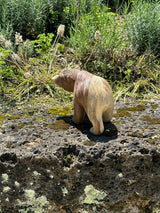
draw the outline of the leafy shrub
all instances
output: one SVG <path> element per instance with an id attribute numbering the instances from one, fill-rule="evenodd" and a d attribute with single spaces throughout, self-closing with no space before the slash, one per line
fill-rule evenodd
<path id="1" fill-rule="evenodd" d="M 75 50 L 77 54 L 79 53 L 82 57 L 86 56 L 86 54 L 90 53 L 90 52 L 95 41 L 94 39 L 94 35 L 97 30 L 100 30 L 101 35 L 100 44 L 98 47 L 100 47 L 103 49 L 102 47 L 106 48 L 112 48 L 116 47 L 116 41 L 117 41 L 115 37 L 119 35 L 115 35 L 115 23 L 114 18 L 115 14 L 110 12 L 109 12 L 108 8 L 104 7 L 102 11 L 100 7 L 95 7 L 97 8 L 92 9 L 92 11 L 80 17 L 78 24 L 78 25 L 71 29 L 70 34 L 70 44 Z"/>
<path id="2" fill-rule="evenodd" d="M 124 71 L 130 69 L 130 65 L 128 65 L 128 60 L 132 59 L 133 54 L 132 50 L 128 46 L 128 42 L 126 37 L 126 33 L 124 28 L 125 22 L 123 17 L 114 13 L 110 12 L 110 9 L 105 6 L 101 7 L 96 6 L 88 13 L 80 17 L 79 22 L 75 27 L 71 29 L 70 34 L 70 46 L 72 46 L 74 50 L 75 56 L 75 60 L 81 63 L 81 67 L 86 69 L 101 76 L 111 80 L 121 80 L 125 75 Z M 95 38 L 95 33 L 100 30 L 100 38 L 98 42 Z"/>
<path id="3" fill-rule="evenodd" d="M 4 95 L 4 91 L 5 91 L 11 80 L 12 82 L 15 77 L 15 76 L 12 66 L 8 65 L 7 66 L 6 60 L 9 56 L 10 54 L 10 50 L 6 50 L 2 48 L 0 48 L 0 94 Z"/>
<path id="4" fill-rule="evenodd" d="M 65 24 L 66 26 L 67 35 L 68 35 L 69 29 L 72 24 L 75 24 L 77 19 L 83 14 L 90 11 L 90 9 L 96 5 L 100 5 L 102 1 L 100 0 L 77 0 L 71 0 L 69 1 L 63 0 L 9 0 L 0 0 L 0 21 L 1 29 L 7 31 L 8 33 L 11 32 L 7 29 L 13 29 L 15 33 L 16 31 L 22 34 L 24 38 L 29 38 L 35 39 L 39 34 L 46 33 L 55 33 L 59 24 Z"/>
<path id="5" fill-rule="evenodd" d="M 28 69 L 28 64 L 29 58 L 33 53 L 33 46 L 30 42 L 29 40 L 23 41 L 22 36 L 18 33 L 16 33 L 15 37 L 15 41 L 14 43 L 9 40 L 7 40 L 1 33 L 0 36 L 0 88 L 2 92 L 9 86 L 17 85 L 22 77 L 22 70 Z"/>
<path id="6" fill-rule="evenodd" d="M 40 34 L 36 40 L 31 42 L 29 40 L 23 41 L 22 35 L 19 33 L 15 33 L 15 42 L 11 42 L 10 40 L 6 40 L 4 36 L 0 34 L 0 94 L 4 94 L 7 88 L 8 92 L 12 90 L 12 94 L 10 98 L 21 100 L 35 96 L 43 93 L 48 94 L 52 97 L 58 97 L 63 99 L 66 93 L 62 90 L 55 90 L 52 80 L 53 75 L 60 69 L 61 64 L 56 65 L 56 54 L 64 51 L 64 45 L 58 43 L 58 41 L 64 31 L 62 33 L 62 24 L 58 29 L 57 36 L 53 45 L 53 39 L 54 35 L 52 33 L 44 34 Z M 38 54 L 37 58 L 35 58 L 35 53 L 33 56 L 33 49 L 35 49 Z M 70 97 L 70 95 L 67 95 L 66 98 Z"/>
<path id="7" fill-rule="evenodd" d="M 6 50 L 2 48 L 0 48 L 0 75 L 1 81 L 5 81 L 10 80 L 8 79 L 12 76 L 13 72 L 10 66 L 6 66 L 6 62 L 5 59 L 9 56 L 10 52 L 9 50 Z"/>
<path id="8" fill-rule="evenodd" d="M 145 52 L 150 52 L 159 57 L 160 57 L 160 8 L 160 4 L 157 2 L 133 1 L 133 3 L 131 11 L 126 17 L 126 26 L 128 38 L 134 48 L 137 50 L 138 54 L 142 54 Z"/>
<path id="9" fill-rule="evenodd" d="M 0 6 L 0 22 L 2 26 L 0 27 L 5 28 L 6 28 L 6 23 L 10 23 L 12 26 L 15 32 L 20 32 L 23 36 L 25 38 L 34 38 L 39 34 L 44 32 L 46 27 L 46 21 L 48 17 L 49 12 L 52 8 L 52 1 L 48 0 L 2 0 L 2 2 Z"/>
<path id="10" fill-rule="evenodd" d="M 45 33 L 42 34 L 39 34 L 36 40 L 35 40 L 30 43 L 34 44 L 35 49 L 37 53 L 47 53 L 50 49 L 52 45 L 52 41 L 54 36 L 54 34 L 50 33 L 49 32 L 46 36 Z"/>

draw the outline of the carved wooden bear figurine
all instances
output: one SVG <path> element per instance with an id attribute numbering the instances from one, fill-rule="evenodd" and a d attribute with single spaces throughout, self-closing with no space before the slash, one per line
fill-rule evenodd
<path id="1" fill-rule="evenodd" d="M 90 132 L 96 135 L 99 135 L 103 133 L 104 129 L 103 121 L 106 122 L 110 121 L 112 117 L 113 111 L 113 97 L 112 90 L 109 84 L 106 80 L 102 78 L 92 74 L 86 71 L 81 71 L 77 69 L 69 69 L 61 72 L 60 74 L 53 77 L 53 81 L 59 86 L 68 91 L 74 92 L 74 112 L 73 121 L 77 124 L 82 123 L 84 119 L 86 111 L 87 115 L 93 126 L 90 130 Z"/>

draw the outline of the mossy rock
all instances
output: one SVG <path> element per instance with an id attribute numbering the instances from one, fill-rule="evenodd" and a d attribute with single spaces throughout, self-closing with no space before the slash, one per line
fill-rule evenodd
<path id="1" fill-rule="evenodd" d="M 158 143 L 159 138 L 152 138 L 148 139 L 148 142 L 152 144 L 156 144 L 157 141 Z"/>
<path id="2" fill-rule="evenodd" d="M 14 119 L 12 120 L 16 119 L 20 119 L 20 115 L 16 115 L 6 114 L 1 114 L 0 117 L 0 125 L 2 125 L 4 119 L 7 118 L 10 120 L 11 120 Z"/>
<path id="3" fill-rule="evenodd" d="M 10 120 L 11 120 L 14 119 L 12 120 L 16 119 L 20 119 L 20 115 L 6 115 L 5 117 L 9 119 Z"/>
<path id="4" fill-rule="evenodd" d="M 25 113 L 24 116 L 27 117 L 34 117 L 35 113 L 34 111 L 29 111 Z"/>
<path id="5" fill-rule="evenodd" d="M 38 118 L 38 121 L 42 122 L 47 120 L 47 118 L 40 118 L 42 117 Z"/>
<path id="6" fill-rule="evenodd" d="M 115 115 L 114 113 L 113 117 L 130 117 L 131 115 L 131 113 L 127 111 L 133 111 L 131 112 L 137 111 L 141 111 L 145 110 L 145 105 L 140 105 L 142 104 L 138 105 L 127 107 L 117 109 Z"/>
<path id="7" fill-rule="evenodd" d="M 71 106 L 65 106 L 63 107 L 59 105 L 56 105 L 52 107 L 53 108 L 48 109 L 49 113 L 54 114 L 52 115 L 57 115 L 70 116 L 71 115 L 71 111 L 73 107 Z"/>
<path id="8" fill-rule="evenodd" d="M 100 204 L 107 195 L 107 193 L 103 191 L 97 190 L 96 187 L 95 189 L 93 185 L 87 185 L 84 190 L 85 194 L 86 195 L 84 200 L 83 203 L 88 204 Z"/>
<path id="9" fill-rule="evenodd" d="M 11 127 L 13 131 L 17 131 L 25 126 L 25 124 L 23 123 L 21 123 L 17 125 L 12 124 L 14 125 L 11 125 Z"/>
<path id="10" fill-rule="evenodd" d="M 141 120 L 146 121 L 148 125 L 149 123 L 150 125 L 153 124 L 160 124 L 160 118 L 152 118 L 148 115 L 141 117 Z"/>
<path id="11" fill-rule="evenodd" d="M 114 120 L 116 121 L 111 122 L 116 125 L 121 125 L 126 123 L 124 121 Z"/>
<path id="12" fill-rule="evenodd" d="M 133 137 L 143 138 L 143 133 L 137 132 L 128 132 L 127 135 Z"/>
<path id="13" fill-rule="evenodd" d="M 129 107 L 123 108 L 129 111 L 141 111 L 145 110 L 145 105 L 140 104 L 138 105 L 137 105 Z"/>
<path id="14" fill-rule="evenodd" d="M 113 114 L 113 117 L 117 117 L 115 118 L 122 117 L 130 117 L 131 115 L 130 111 L 129 113 L 125 108 L 120 108 L 118 109 L 117 109 L 115 114 Z"/>
<path id="15" fill-rule="evenodd" d="M 84 140 L 83 145 L 88 146 L 95 146 L 96 144 L 96 142 L 88 140 L 86 141 L 85 142 Z"/>
<path id="16" fill-rule="evenodd" d="M 62 161 L 63 162 L 63 166 L 67 167 L 71 167 L 69 166 L 74 163 L 76 160 L 77 159 L 75 155 L 71 153 L 66 155 L 64 154 Z"/>
<path id="17" fill-rule="evenodd" d="M 67 130 L 70 126 L 70 124 L 65 122 L 64 120 L 58 120 L 53 123 L 51 124 L 44 124 L 44 127 L 46 127 L 56 130 Z"/>
<path id="18" fill-rule="evenodd" d="M 5 115 L 3 114 L 1 114 L 0 117 L 0 125 L 2 125 L 4 118 L 5 120 Z"/>
<path id="19" fill-rule="evenodd" d="M 152 105 L 152 110 L 156 110 L 158 108 L 158 104 L 152 104 L 151 107 Z"/>

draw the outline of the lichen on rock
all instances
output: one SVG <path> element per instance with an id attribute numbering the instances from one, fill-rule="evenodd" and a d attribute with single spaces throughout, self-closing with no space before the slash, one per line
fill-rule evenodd
<path id="1" fill-rule="evenodd" d="M 98 204 L 103 201 L 103 200 L 107 195 L 107 193 L 103 192 L 105 191 L 102 191 L 95 189 L 93 185 L 87 185 L 84 190 L 86 198 L 85 196 L 85 198 L 83 202 L 83 203 L 88 204 Z"/>

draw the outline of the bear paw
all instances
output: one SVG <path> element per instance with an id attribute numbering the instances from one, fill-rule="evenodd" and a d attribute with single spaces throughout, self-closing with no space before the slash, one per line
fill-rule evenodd
<path id="1" fill-rule="evenodd" d="M 98 135 L 102 133 L 98 133 L 94 131 L 93 126 L 91 129 L 90 127 L 90 132 L 95 135 Z"/>
<path id="2" fill-rule="evenodd" d="M 94 134 L 93 130 L 93 126 L 91 129 L 90 127 L 90 131 L 93 135 Z"/>
<path id="3" fill-rule="evenodd" d="M 90 132 L 95 135 L 99 135 L 103 134 L 104 129 L 103 131 L 98 130 L 100 131 L 95 131 L 93 127 L 91 129 L 90 127 Z"/>

